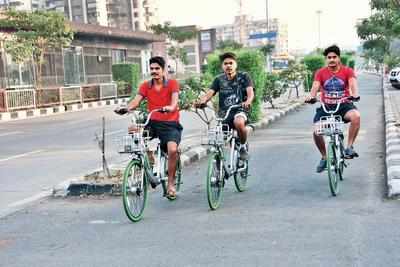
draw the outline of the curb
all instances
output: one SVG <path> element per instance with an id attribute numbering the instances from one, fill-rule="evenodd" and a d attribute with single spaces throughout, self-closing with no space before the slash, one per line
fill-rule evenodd
<path id="1" fill-rule="evenodd" d="M 400 195 L 400 121 L 396 117 L 396 113 L 393 111 L 389 96 L 388 89 L 389 84 L 385 84 L 383 87 L 384 105 L 386 141 L 386 169 L 387 179 L 388 193 L 388 197 L 394 197 Z"/>
<path id="2" fill-rule="evenodd" d="M 117 99 L 112 99 L 93 102 L 65 105 L 56 106 L 52 107 L 36 109 L 25 110 L 8 112 L 0 112 L 0 123 L 5 122 L 26 119 L 38 117 L 42 117 L 72 112 L 95 108 L 112 105 L 118 105 L 124 103 L 126 103 L 129 98 L 121 98 Z"/>
<path id="3" fill-rule="evenodd" d="M 117 183 L 96 183 L 88 181 L 81 181 L 77 179 L 70 179 L 70 180 L 60 184 L 53 189 L 53 197 L 62 197 L 86 195 L 104 195 L 119 196 L 121 193 L 121 185 Z M 300 103 L 295 103 L 281 110 L 277 113 L 272 115 L 268 115 L 259 122 L 253 125 L 255 129 L 263 129 L 267 128 L 270 124 L 276 121 L 299 108 L 305 104 L 302 102 Z M 183 166 L 186 167 L 193 163 L 198 161 L 207 156 L 209 151 L 206 147 L 202 146 L 195 146 L 182 154 L 181 158 Z M 109 169 L 112 169 L 111 165 Z"/>

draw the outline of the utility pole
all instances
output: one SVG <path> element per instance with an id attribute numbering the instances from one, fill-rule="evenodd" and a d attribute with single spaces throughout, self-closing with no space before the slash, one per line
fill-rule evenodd
<path id="1" fill-rule="evenodd" d="M 266 32 L 269 32 L 269 2 L 270 1 L 266 0 Z"/>

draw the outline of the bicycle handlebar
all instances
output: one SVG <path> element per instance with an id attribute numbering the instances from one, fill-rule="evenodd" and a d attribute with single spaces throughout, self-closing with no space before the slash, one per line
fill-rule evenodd
<path id="1" fill-rule="evenodd" d="M 143 125 L 142 123 L 143 127 L 147 126 L 150 121 L 152 114 L 156 112 L 165 113 L 170 112 L 166 110 L 165 111 L 164 106 L 163 108 L 157 109 L 152 110 L 147 116 L 147 118 L 144 124 Z M 120 107 L 116 109 L 115 108 L 114 112 L 119 115 L 123 115 L 127 114 L 132 113 L 132 111 L 128 111 L 127 107 Z"/>
<path id="2" fill-rule="evenodd" d="M 345 97 L 338 99 L 338 103 L 336 104 L 336 108 L 332 111 L 333 110 L 328 111 L 326 108 L 325 103 L 321 102 L 321 105 L 325 113 L 332 114 L 336 113 L 339 110 L 340 106 L 341 105 L 343 100 L 348 100 L 352 102 L 359 102 L 360 100 L 360 96 L 356 97 L 352 96 L 347 96 L 349 97 Z M 306 99 L 305 103 L 312 104 L 316 103 L 318 101 L 317 98 L 314 97 L 310 99 L 307 101 Z"/>

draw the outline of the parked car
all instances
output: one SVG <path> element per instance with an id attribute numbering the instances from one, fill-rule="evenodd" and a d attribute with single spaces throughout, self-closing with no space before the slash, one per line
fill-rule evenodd
<path id="1" fill-rule="evenodd" d="M 395 67 L 397 68 L 392 69 L 389 74 L 389 80 L 391 84 L 394 88 L 400 89 L 400 67 Z"/>

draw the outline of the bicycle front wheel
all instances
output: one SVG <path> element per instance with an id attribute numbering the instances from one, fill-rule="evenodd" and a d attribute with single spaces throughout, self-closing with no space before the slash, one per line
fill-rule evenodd
<path id="1" fill-rule="evenodd" d="M 218 208 L 222 200 L 222 195 L 224 184 L 224 173 L 223 162 L 220 153 L 214 153 L 210 155 L 208 164 L 207 179 L 206 184 L 207 196 L 210 209 L 214 210 Z"/>
<path id="2" fill-rule="evenodd" d="M 243 161 L 242 159 L 241 161 L 237 152 L 238 159 L 237 160 L 237 171 L 234 175 L 234 180 L 236 189 L 240 192 L 241 192 L 245 191 L 247 183 L 248 173 L 248 165 L 249 161 L 247 160 Z M 248 144 L 247 147 L 247 151 L 249 151 L 248 148 Z"/>
<path id="3" fill-rule="evenodd" d="M 335 145 L 334 142 L 329 142 L 328 146 L 327 163 L 328 176 L 329 180 L 329 185 L 332 196 L 336 196 L 337 195 L 339 190 L 338 186 L 339 174 L 339 163 L 337 154 L 337 150 Z"/>
<path id="4" fill-rule="evenodd" d="M 132 222 L 136 222 L 141 220 L 146 205 L 147 199 L 147 189 L 148 185 L 144 168 L 140 161 L 136 160 L 132 160 L 128 165 L 125 170 L 124 174 L 122 187 L 123 203 L 124 209 L 127 216 Z"/>

